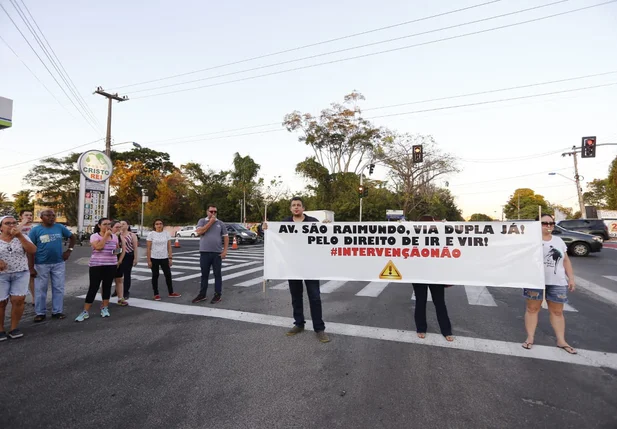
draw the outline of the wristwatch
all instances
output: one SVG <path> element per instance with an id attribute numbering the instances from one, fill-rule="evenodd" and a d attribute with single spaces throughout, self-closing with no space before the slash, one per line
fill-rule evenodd
<path id="1" fill-rule="evenodd" d="M 68 248 L 69 251 L 73 251 L 73 248 Z"/>

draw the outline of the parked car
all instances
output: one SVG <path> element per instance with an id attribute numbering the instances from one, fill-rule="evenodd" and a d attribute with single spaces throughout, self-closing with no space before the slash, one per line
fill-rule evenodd
<path id="1" fill-rule="evenodd" d="M 197 226 L 195 225 L 191 225 L 193 226 L 186 226 L 181 228 L 180 230 L 176 232 L 175 236 L 178 237 L 189 237 L 193 238 L 197 236 L 196 231 L 195 233 Z"/>
<path id="2" fill-rule="evenodd" d="M 556 224 L 553 234 L 561 238 L 567 246 L 569 254 L 576 256 L 588 256 L 589 253 L 600 252 L 603 247 L 603 243 L 602 238 L 594 235 L 568 230 Z"/>
<path id="3" fill-rule="evenodd" d="M 253 244 L 257 243 L 258 239 L 258 235 L 241 224 L 239 223 L 226 223 L 227 229 L 229 236 L 230 242 L 232 242 L 234 237 L 236 237 L 237 243 L 240 244 L 248 243 Z"/>
<path id="4" fill-rule="evenodd" d="M 569 220 L 563 220 L 557 223 L 561 227 L 567 230 L 591 234 L 600 237 L 604 240 L 608 240 L 610 239 L 608 227 L 602 219 L 573 219 Z"/>

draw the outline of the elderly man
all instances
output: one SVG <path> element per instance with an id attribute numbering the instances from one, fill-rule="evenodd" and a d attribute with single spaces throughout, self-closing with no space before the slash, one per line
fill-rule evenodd
<path id="1" fill-rule="evenodd" d="M 47 306 L 46 302 L 48 286 L 50 279 L 52 290 L 52 318 L 62 319 L 66 317 L 63 313 L 63 304 L 65 281 L 65 262 L 69 257 L 75 244 L 75 237 L 67 227 L 55 222 L 56 216 L 53 210 L 49 209 L 41 212 L 41 218 L 42 224 L 35 227 L 29 232 L 29 238 L 37 248 L 34 258 L 29 259 L 30 272 L 35 278 L 35 309 L 36 315 L 33 322 L 40 322 L 46 319 Z M 63 252 L 63 238 L 69 238 L 69 248 Z"/>

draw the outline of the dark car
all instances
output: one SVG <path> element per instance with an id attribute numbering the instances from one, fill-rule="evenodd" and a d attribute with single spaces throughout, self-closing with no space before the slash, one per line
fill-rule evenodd
<path id="1" fill-rule="evenodd" d="M 608 227 L 602 219 L 574 219 L 570 220 L 563 220 L 557 223 L 559 226 L 567 230 L 579 232 L 594 235 L 600 237 L 604 240 L 609 240 L 610 236 L 609 235 Z"/>
<path id="2" fill-rule="evenodd" d="M 602 239 L 594 235 L 569 230 L 565 229 L 559 225 L 556 225 L 553 231 L 553 235 L 560 237 L 567 246 L 569 254 L 576 256 L 586 256 L 590 253 L 599 252 L 602 250 L 603 244 Z"/>
<path id="3" fill-rule="evenodd" d="M 257 243 L 258 239 L 257 234 L 247 228 L 239 223 L 226 223 L 228 234 L 231 243 L 234 237 L 236 238 L 238 244 L 243 244 L 248 243 L 253 244 Z"/>

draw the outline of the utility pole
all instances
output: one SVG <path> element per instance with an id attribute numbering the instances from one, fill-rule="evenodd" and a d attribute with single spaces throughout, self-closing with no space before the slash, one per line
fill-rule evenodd
<path id="1" fill-rule="evenodd" d="M 111 157 L 111 132 L 112 110 L 112 100 L 115 100 L 119 102 L 126 101 L 128 100 L 128 96 L 119 96 L 117 93 L 113 94 L 104 91 L 102 87 L 98 87 L 93 94 L 98 94 L 103 96 L 108 99 L 108 110 L 107 125 L 105 147 L 105 154 L 109 157 Z M 105 186 L 105 203 L 106 211 L 105 216 L 109 217 L 109 204 L 108 206 L 110 188 L 109 184 L 110 180 L 108 179 Z"/>
<path id="2" fill-rule="evenodd" d="M 575 146 L 574 145 L 571 152 L 562 153 L 562 156 L 573 156 L 574 162 L 574 168 L 575 174 L 574 179 L 576 186 L 579 205 L 579 209 L 581 213 L 581 218 L 585 220 L 586 216 L 585 207 L 583 197 L 581 185 L 580 180 L 581 182 L 581 177 L 578 171 L 578 165 L 577 154 L 580 149 Z"/>

